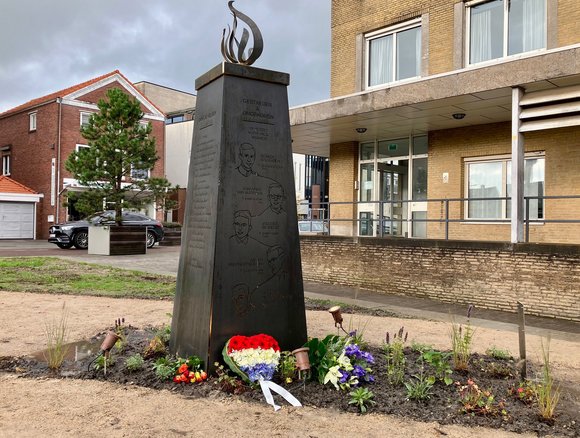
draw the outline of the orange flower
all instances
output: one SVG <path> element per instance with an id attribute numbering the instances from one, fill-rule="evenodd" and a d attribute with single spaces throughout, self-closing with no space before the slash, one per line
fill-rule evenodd
<path id="1" fill-rule="evenodd" d="M 180 374 L 184 373 L 188 371 L 188 367 L 186 363 L 184 363 L 179 367 L 178 372 Z"/>

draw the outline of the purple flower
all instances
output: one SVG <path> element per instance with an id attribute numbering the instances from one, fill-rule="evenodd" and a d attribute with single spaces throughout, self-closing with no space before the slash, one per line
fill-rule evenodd
<path id="1" fill-rule="evenodd" d="M 346 383 L 350 378 L 350 374 L 346 371 L 341 368 L 339 368 L 339 372 L 341 373 L 341 377 L 339 380 L 340 383 Z"/>
<path id="2" fill-rule="evenodd" d="M 374 364 L 374 357 L 368 352 L 364 352 L 364 350 L 361 354 L 360 358 L 364 360 L 368 363 L 370 364 Z"/>
<path id="3" fill-rule="evenodd" d="M 363 368 L 359 365 L 354 365 L 352 373 L 355 376 L 359 378 L 364 376 L 366 373 L 365 369 Z"/>
<path id="4" fill-rule="evenodd" d="M 350 358 L 354 357 L 355 358 L 361 358 L 362 353 L 358 345 L 352 344 L 348 344 L 350 345 L 345 346 L 344 351 L 346 356 Z"/>

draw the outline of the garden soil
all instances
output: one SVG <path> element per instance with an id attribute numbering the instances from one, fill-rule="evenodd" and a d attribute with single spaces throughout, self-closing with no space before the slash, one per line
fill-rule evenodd
<path id="1" fill-rule="evenodd" d="M 285 404 L 278 413 L 264 403 L 245 397 L 232 397 L 217 391 L 208 391 L 208 398 L 194 397 L 182 392 L 140 387 L 129 381 L 123 385 L 100 380 L 58 379 L 45 377 L 23 377 L 16 373 L 0 372 L 0 437 L 77 436 L 138 437 L 209 436 L 273 436 L 335 437 L 339 436 L 440 437 L 482 437 L 535 436 L 510 433 L 501 430 L 417 421 L 399 416 L 373 413 L 362 416 L 346 412 L 338 407 L 320 408 L 310 405 L 296 409 Z M 24 356 L 45 348 L 45 324 L 59 319 L 64 305 L 68 314 L 69 341 L 89 339 L 111 327 L 117 318 L 124 318 L 126 323 L 139 328 L 156 327 L 169 322 L 168 314 L 172 312 L 172 301 L 124 299 L 0 292 L 0 356 Z M 364 330 L 364 339 L 378 347 L 384 339 L 386 330 L 392 333 L 404 326 L 411 340 L 449 350 L 449 323 L 432 321 L 363 315 L 345 315 L 345 325 L 352 329 Z M 550 345 L 551 359 L 556 377 L 562 384 L 561 406 L 568 412 L 578 413 L 580 409 L 580 343 L 553 338 Z M 475 334 L 474 350 L 483 354 L 491 345 L 515 353 L 519 350 L 517 332 L 478 327 Z M 307 311 L 309 337 L 323 337 L 335 330 L 330 315 L 324 311 Z M 540 363 L 540 337 L 527 335 L 528 358 Z M 300 389 L 294 392 L 300 399 Z"/>

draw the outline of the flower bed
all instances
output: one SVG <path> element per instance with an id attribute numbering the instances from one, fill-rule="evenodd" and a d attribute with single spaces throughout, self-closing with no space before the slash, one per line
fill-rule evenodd
<path id="1" fill-rule="evenodd" d="M 272 375 L 273 381 L 287 389 L 306 406 L 336 409 L 353 413 L 361 413 L 361 403 L 369 413 L 391 414 L 423 421 L 497 428 L 509 431 L 568 436 L 578 436 L 580 430 L 576 413 L 569 404 L 561 403 L 557 409 L 555 421 L 551 424 L 539 418 L 529 385 L 520 385 L 513 359 L 474 354 L 470 358 L 468 370 L 460 372 L 451 369 L 448 352 L 436 352 L 424 346 L 409 346 L 401 336 L 390 340 L 389 346 L 364 345 L 364 340 L 351 336 L 331 335 L 325 345 L 331 360 L 323 366 L 312 367 L 309 379 L 304 384 L 292 370 L 290 355 L 281 354 L 279 367 Z M 167 389 L 198 398 L 211 396 L 236 397 L 261 404 L 265 402 L 262 394 L 253 383 L 245 383 L 223 366 L 217 375 L 208 376 L 207 381 L 200 377 L 204 367 L 189 358 L 179 361 L 166 358 L 162 347 L 166 347 L 167 333 L 137 330 L 130 327 L 123 327 L 123 347 L 113 349 L 111 354 L 115 361 L 108 366 L 106 376 L 101 368 L 87 370 L 90 357 L 75 366 L 65 363 L 58 376 L 104 380 L 127 384 L 135 384 L 157 389 Z M 20 373 L 26 376 L 50 375 L 47 364 L 24 358 L 4 358 L 0 363 L 0 369 Z M 397 363 L 403 365 L 402 380 L 388 379 Z M 135 365 L 129 369 L 126 362 L 137 355 L 143 355 L 143 362 L 132 360 Z M 424 392 L 425 398 L 413 398 L 410 394 L 421 394 L 420 382 L 429 388 Z M 312 356 L 315 342 L 323 343 L 324 339 L 309 342 Z M 159 377 L 165 366 L 166 378 Z M 406 384 L 418 390 L 412 393 Z M 282 375 L 281 370 L 285 365 L 286 375 Z M 264 344 L 264 351 L 273 346 Z"/>

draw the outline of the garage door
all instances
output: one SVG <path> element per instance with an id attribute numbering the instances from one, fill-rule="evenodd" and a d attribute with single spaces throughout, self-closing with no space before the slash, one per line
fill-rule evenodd
<path id="1" fill-rule="evenodd" d="M 34 203 L 0 202 L 0 239 L 34 239 Z"/>

